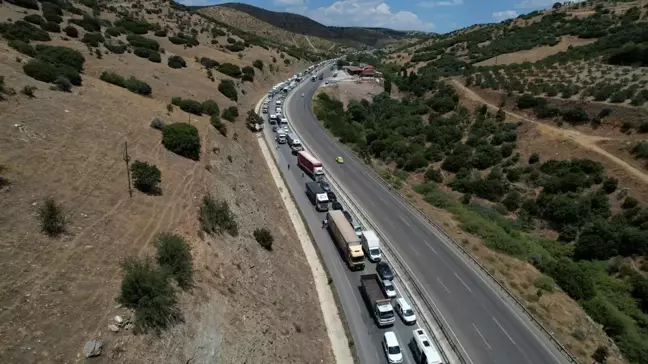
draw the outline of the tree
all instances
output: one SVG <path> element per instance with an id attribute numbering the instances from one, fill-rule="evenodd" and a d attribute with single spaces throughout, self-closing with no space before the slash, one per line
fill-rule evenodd
<path id="1" fill-rule="evenodd" d="M 168 66 L 172 68 L 177 69 L 186 67 L 186 62 L 182 57 L 175 55 L 174 55 L 168 58 Z"/>
<path id="2" fill-rule="evenodd" d="M 540 158 L 538 153 L 533 153 L 529 158 L 528 163 L 530 164 L 534 164 L 538 162 L 539 162 Z"/>
<path id="3" fill-rule="evenodd" d="M 514 190 L 508 193 L 502 202 L 503 205 L 510 211 L 516 211 L 520 206 L 522 202 L 523 198 L 523 197 L 520 192 Z"/>
<path id="4" fill-rule="evenodd" d="M 170 276 L 174 277 L 179 287 L 186 290 L 192 287 L 193 283 L 193 259 L 191 253 L 191 248 L 180 235 L 168 234 L 162 234 L 157 239 L 157 255 L 156 257 L 158 265 Z"/>
<path id="5" fill-rule="evenodd" d="M 606 260 L 618 254 L 617 246 L 618 244 L 618 237 L 608 222 L 604 220 L 598 220 L 585 227 L 578 238 L 574 251 L 574 259 L 579 260 Z"/>
<path id="6" fill-rule="evenodd" d="M 597 363 L 601 364 L 605 364 L 609 355 L 609 351 L 607 347 L 605 346 L 598 346 L 595 351 L 592 355 L 592 357 Z"/>
<path id="7" fill-rule="evenodd" d="M 223 110 L 222 117 L 222 118 L 227 120 L 231 122 L 235 121 L 236 119 L 239 115 L 238 108 L 235 106 L 231 106 Z"/>
<path id="8" fill-rule="evenodd" d="M 233 81 L 229 80 L 222 80 L 219 85 L 218 89 L 220 92 L 231 100 L 236 102 L 238 99 L 237 91 Z"/>
<path id="9" fill-rule="evenodd" d="M 557 260 L 546 263 L 543 270 L 554 279 L 559 286 L 571 297 L 576 300 L 587 300 L 593 298 L 596 292 L 593 279 L 590 275 L 585 273 L 581 266 L 565 257 L 562 257 Z"/>
<path id="10" fill-rule="evenodd" d="M 202 113 L 209 115 L 216 115 L 220 113 L 219 105 L 214 101 L 212 100 L 205 100 L 201 105 Z"/>
<path id="11" fill-rule="evenodd" d="M 187 123 L 174 123 L 168 125 L 163 129 L 162 144 L 169 150 L 184 157 L 195 160 L 199 160 L 201 146 L 198 131 L 195 127 Z"/>
<path id="12" fill-rule="evenodd" d="M 610 194 L 616 191 L 618 185 L 618 181 L 616 178 L 610 177 L 605 179 L 602 185 L 602 189 L 605 193 Z"/>
<path id="13" fill-rule="evenodd" d="M 258 59 L 253 62 L 253 66 L 258 69 L 262 71 L 264 66 L 264 64 L 262 60 L 261 60 Z"/>
<path id="14" fill-rule="evenodd" d="M 247 114 L 246 122 L 249 124 L 263 124 L 263 118 L 256 113 L 253 109 L 250 109 Z"/>
<path id="15" fill-rule="evenodd" d="M 561 8 L 562 6 L 563 5 L 559 2 L 555 2 L 552 7 L 552 9 L 556 10 Z"/>
<path id="16" fill-rule="evenodd" d="M 438 170 L 432 167 L 429 167 L 426 171 L 424 175 L 425 180 L 428 181 L 432 181 L 438 183 L 442 183 L 443 181 L 443 177 L 442 173 Z"/>
<path id="17" fill-rule="evenodd" d="M 140 259 L 131 256 L 122 262 L 123 276 L 119 295 L 117 301 L 126 307 L 135 310 L 135 326 L 140 331 L 145 332 L 149 329 L 159 330 L 166 327 L 180 317 L 180 313 L 177 307 L 177 298 L 176 293 L 170 284 L 165 273 L 154 265 L 150 258 Z"/>
<path id="18" fill-rule="evenodd" d="M 132 177 L 136 188 L 142 192 L 149 194 L 160 194 L 161 191 L 159 185 L 161 182 L 161 171 L 154 165 L 140 161 L 135 161 L 131 166 Z"/>
<path id="19" fill-rule="evenodd" d="M 386 94 L 391 94 L 392 87 L 392 83 L 391 80 L 387 79 L 385 79 L 384 82 L 384 92 L 388 93 Z"/>
<path id="20" fill-rule="evenodd" d="M 48 197 L 44 202 L 39 209 L 38 215 L 41 225 L 41 230 L 47 235 L 53 237 L 59 236 L 61 234 L 65 231 L 65 227 L 66 221 L 61 206 L 52 199 Z"/>
<path id="21" fill-rule="evenodd" d="M 203 230 L 209 234 L 220 234 L 227 231 L 231 236 L 238 236 L 238 225 L 235 219 L 235 215 L 231 211 L 227 202 L 223 200 L 217 202 L 209 193 L 203 197 L 203 202 L 200 211 L 200 221 Z"/>

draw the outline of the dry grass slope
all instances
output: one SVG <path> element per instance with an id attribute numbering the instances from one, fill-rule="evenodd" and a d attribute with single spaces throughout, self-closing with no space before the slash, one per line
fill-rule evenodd
<path id="1" fill-rule="evenodd" d="M 6 40 L 0 40 L 0 76 L 4 76 L 4 101 L 0 101 L 0 141 L 2 176 L 11 183 L 0 190 L 0 363 L 57 363 L 78 361 L 85 341 L 96 338 L 104 341 L 103 353 L 95 363 L 176 363 L 183 362 L 256 363 L 334 363 L 312 279 L 293 229 L 284 223 L 288 219 L 254 137 L 242 121 L 226 122 L 229 133 L 225 138 L 210 125 L 209 117 L 190 115 L 176 108 L 166 109 L 172 97 L 215 100 L 221 108 L 237 105 L 243 116 L 271 85 L 308 66 L 288 56 L 289 65 L 280 60 L 278 51 L 253 46 L 235 54 L 224 49 L 225 37 L 217 37 L 218 44 L 211 44 L 210 25 L 205 19 L 170 8 L 166 2 L 147 3 L 143 9 L 133 8 L 134 2 L 115 3 L 115 11 L 129 12 L 169 29 L 169 34 L 196 29 L 200 45 L 188 48 L 149 33 L 146 37 L 157 40 L 164 49 L 161 63 L 153 63 L 129 52 L 114 55 L 103 46 L 89 47 L 61 33 L 50 33 L 52 41 L 42 43 L 78 49 L 85 58 L 83 85 L 67 93 L 51 89 L 51 85 L 26 76 L 21 68 L 30 58 L 7 46 Z M 133 334 L 132 330 L 108 331 L 114 315 L 132 316 L 132 312 L 116 305 L 121 279 L 119 261 L 128 256 L 152 256 L 155 251 L 151 241 L 161 232 L 179 233 L 190 243 L 194 260 L 196 288 L 180 296 L 180 307 L 185 320 L 160 336 Z M 160 133 L 148 125 L 155 116 L 169 122 L 189 122 L 199 130 L 202 147 L 199 161 L 192 161 L 167 151 L 160 143 Z M 228 202 L 238 221 L 240 236 L 207 236 L 199 232 L 198 206 L 206 192 Z M 257 69 L 253 82 L 235 81 L 240 99 L 236 105 L 217 91 L 219 80 L 232 78 L 213 70 L 213 82 L 195 57 L 206 57 L 244 67 L 259 59 L 265 64 L 263 72 Z M 161 196 L 149 196 L 136 191 L 129 198 L 123 152 L 126 141 L 131 159 L 153 163 L 162 171 Z M 45 197 L 52 197 L 61 204 L 69 223 L 63 237 L 51 239 L 42 234 L 35 214 Z M 152 86 L 152 97 L 143 97 L 98 79 L 105 70 L 127 77 L 133 75 Z M 269 227 L 276 240 L 271 253 L 261 248 L 251 235 L 255 228 Z M 0 4 L 0 21 L 41 13 L 6 3 Z M 172 54 L 185 58 L 188 67 L 174 70 L 165 63 Z M 120 16 L 103 8 L 99 16 L 113 22 Z M 27 86 L 36 86 L 33 99 L 19 92 Z M 92 14 L 91 9 L 75 2 L 75 6 Z M 111 38 L 111 42 L 125 41 L 125 35 Z"/>

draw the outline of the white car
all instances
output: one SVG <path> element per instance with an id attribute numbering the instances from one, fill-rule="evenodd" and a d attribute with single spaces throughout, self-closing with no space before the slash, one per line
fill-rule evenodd
<path id="1" fill-rule="evenodd" d="M 408 325 L 416 323 L 416 317 L 410 305 L 404 298 L 400 297 L 395 300 L 395 307 L 397 312 L 405 324 L 409 324 Z"/>
<path id="2" fill-rule="evenodd" d="M 278 114 L 282 114 L 282 109 L 280 107 L 276 107 L 275 110 L 276 113 Z"/>
<path id="3" fill-rule="evenodd" d="M 282 101 L 280 100 L 276 100 L 275 103 L 277 105 L 281 105 L 282 103 Z"/>
<path id="4" fill-rule="evenodd" d="M 388 280 L 382 280 L 382 283 L 385 294 L 390 298 L 395 298 L 397 295 L 395 287 L 392 281 Z"/>
<path id="5" fill-rule="evenodd" d="M 403 362 L 403 355 L 396 336 L 393 331 L 389 331 L 384 334 L 382 342 L 382 346 L 389 363 L 396 364 Z"/>

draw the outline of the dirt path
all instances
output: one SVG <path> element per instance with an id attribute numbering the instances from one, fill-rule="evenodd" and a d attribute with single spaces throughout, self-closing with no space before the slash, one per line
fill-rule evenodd
<path id="1" fill-rule="evenodd" d="M 312 47 L 314 51 L 318 51 L 318 49 L 313 45 L 308 36 L 304 36 L 307 41 L 311 47 Z"/>
<path id="2" fill-rule="evenodd" d="M 542 123 L 519 114 L 504 110 L 506 114 L 512 117 L 535 124 L 538 130 L 546 135 L 572 140 L 580 146 L 599 154 L 607 158 L 641 180 L 643 182 L 648 184 L 648 175 L 619 158 L 599 147 L 596 143 L 605 140 L 623 140 L 625 139 L 610 138 L 587 135 L 574 130 L 563 129 Z M 455 79 L 450 79 L 459 92 L 474 101 L 484 104 L 493 109 L 500 109 L 495 105 L 488 102 L 457 80 Z"/>

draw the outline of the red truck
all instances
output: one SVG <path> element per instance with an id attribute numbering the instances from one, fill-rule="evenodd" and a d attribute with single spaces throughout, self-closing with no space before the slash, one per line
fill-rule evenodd
<path id="1" fill-rule="evenodd" d="M 312 155 L 305 151 L 300 151 L 297 156 L 298 160 L 298 166 L 303 170 L 309 174 L 312 178 L 316 179 L 324 174 L 322 163 L 313 157 Z"/>

